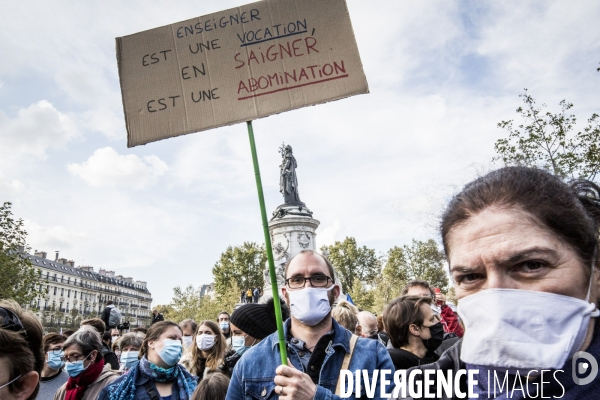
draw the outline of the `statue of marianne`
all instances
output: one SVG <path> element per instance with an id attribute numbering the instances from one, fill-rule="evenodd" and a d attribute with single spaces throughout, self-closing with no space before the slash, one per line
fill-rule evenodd
<path id="1" fill-rule="evenodd" d="M 301 203 L 298 191 L 298 183 L 296 174 L 297 162 L 293 154 L 292 147 L 289 145 L 281 148 L 280 151 L 282 155 L 282 163 L 280 166 L 280 191 L 283 195 L 285 204 L 294 204 Z"/>

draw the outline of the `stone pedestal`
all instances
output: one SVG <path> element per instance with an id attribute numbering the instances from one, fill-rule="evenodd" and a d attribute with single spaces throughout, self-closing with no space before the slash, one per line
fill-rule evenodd
<path id="1" fill-rule="evenodd" d="M 296 205 L 284 204 L 275 210 L 273 219 L 269 223 L 269 228 L 273 250 L 274 261 L 277 274 L 278 287 L 281 288 L 285 284 L 283 272 L 286 262 L 294 256 L 304 250 L 317 250 L 315 238 L 316 238 L 316 230 L 320 222 L 312 217 L 312 213 L 304 204 Z M 268 267 L 267 263 L 264 273 L 264 280 L 265 284 L 260 302 L 265 302 L 267 299 L 272 297 L 272 290 Z M 281 297 L 281 290 L 279 294 Z"/>

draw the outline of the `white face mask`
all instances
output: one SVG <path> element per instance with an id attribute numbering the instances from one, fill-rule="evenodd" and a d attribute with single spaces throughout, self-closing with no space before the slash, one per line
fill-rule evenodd
<path id="1" fill-rule="evenodd" d="M 196 339 L 196 343 L 199 350 L 205 351 L 210 349 L 214 346 L 215 342 L 216 335 L 202 334 L 201 335 L 197 335 Z"/>
<path id="2" fill-rule="evenodd" d="M 193 341 L 193 337 L 191 336 L 183 336 L 182 339 L 183 344 L 185 348 L 187 348 L 191 345 Z"/>
<path id="3" fill-rule="evenodd" d="M 113 343 L 120 337 L 118 336 L 112 336 L 112 340 L 111 343 Z"/>
<path id="4" fill-rule="evenodd" d="M 334 285 L 329 288 L 322 288 L 306 287 L 300 290 L 287 290 L 286 293 L 288 294 L 290 303 L 290 311 L 293 317 L 307 326 L 315 326 L 324 319 L 327 314 L 331 311 L 331 307 L 328 296 L 328 292 L 333 289 L 336 285 Z"/>
<path id="5" fill-rule="evenodd" d="M 526 374 L 531 370 L 560 369 L 581 348 L 586 336 L 591 317 L 596 317 L 600 314 L 593 303 L 588 303 L 590 290 L 585 301 L 573 297 L 544 292 L 512 289 L 488 289 L 461 299 L 458 306 L 458 312 L 465 326 L 460 359 L 465 363 L 504 372 Z"/>

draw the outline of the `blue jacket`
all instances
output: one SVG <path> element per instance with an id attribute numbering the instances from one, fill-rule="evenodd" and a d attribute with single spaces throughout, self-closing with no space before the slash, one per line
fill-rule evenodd
<path id="1" fill-rule="evenodd" d="M 280 397 L 275 393 L 275 371 L 281 362 L 277 331 L 247 351 L 241 358 L 234 368 L 227 394 L 226 400 L 255 399 L 266 400 Z M 319 381 L 314 399 L 341 399 L 335 393 L 336 386 L 345 354 L 349 352 L 351 333 L 332 320 L 334 333 L 334 338 L 327 348 L 326 353 L 320 373 Z M 376 340 L 365 338 L 359 338 L 354 349 L 350 364 L 348 369 L 354 374 L 356 370 L 367 370 L 371 379 L 375 370 L 390 370 L 386 378 L 390 383 L 385 386 L 386 393 L 392 394 L 394 386 L 393 382 L 394 366 L 386 348 Z M 287 345 L 288 358 L 296 369 L 304 371 L 299 357 L 294 347 Z M 366 395 L 361 380 L 361 389 L 359 394 L 354 393 L 356 385 L 352 386 L 352 394 L 349 398 L 359 398 Z M 380 380 L 378 376 L 374 396 L 369 398 L 379 399 L 381 394 Z M 285 338 L 287 338 L 291 323 L 289 318 L 284 325 Z"/>

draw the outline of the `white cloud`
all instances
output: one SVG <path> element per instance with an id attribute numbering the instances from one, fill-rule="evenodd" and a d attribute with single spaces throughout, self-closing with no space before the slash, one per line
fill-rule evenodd
<path id="1" fill-rule="evenodd" d="M 110 139 L 115 140 L 124 140 L 126 136 L 125 125 L 118 86 L 112 85 L 101 69 L 79 63 L 72 65 L 68 65 L 58 70 L 54 77 L 60 89 L 73 101 L 86 107 L 85 111 L 72 114 L 81 126 L 90 131 L 100 132 Z"/>
<path id="2" fill-rule="evenodd" d="M 341 236 L 342 228 L 342 224 L 340 220 L 336 220 L 330 225 L 322 228 L 317 231 L 317 245 L 320 249 L 321 246 L 334 244 L 335 242 L 343 239 Z"/>
<path id="3" fill-rule="evenodd" d="M 23 156 L 33 156 L 38 159 L 47 159 L 47 149 L 61 149 L 67 142 L 80 136 L 78 129 L 70 117 L 60 112 L 47 101 L 42 100 L 24 109 L 20 109 L 14 119 L 9 118 L 0 111 L 0 156 L 4 158 L 17 159 Z"/>
<path id="4" fill-rule="evenodd" d="M 88 160 L 80 164 L 69 164 L 67 168 L 74 175 L 80 178 L 92 186 L 113 186 L 128 187 L 138 189 L 144 189 L 154 184 L 157 178 L 165 174 L 169 168 L 165 162 L 155 155 L 149 155 L 141 157 L 132 154 L 126 155 L 119 155 L 112 147 L 106 147 L 97 150 L 90 156 Z"/>
<path id="5" fill-rule="evenodd" d="M 62 225 L 46 226 L 41 225 L 28 219 L 24 220 L 26 229 L 28 233 L 28 243 L 34 244 L 35 248 L 45 251 L 49 253 L 55 250 L 64 251 L 72 250 L 88 239 L 88 235 L 86 233 L 71 229 Z"/>

